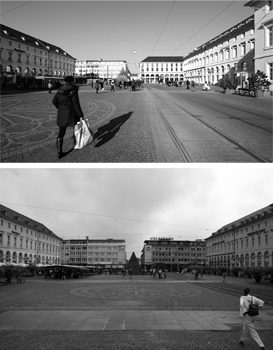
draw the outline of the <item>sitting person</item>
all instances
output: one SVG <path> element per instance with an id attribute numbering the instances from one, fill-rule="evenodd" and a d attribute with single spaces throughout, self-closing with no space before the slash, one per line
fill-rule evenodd
<path id="1" fill-rule="evenodd" d="M 203 91 L 207 91 L 211 89 L 210 88 L 208 84 L 207 83 L 206 81 L 202 88 Z"/>

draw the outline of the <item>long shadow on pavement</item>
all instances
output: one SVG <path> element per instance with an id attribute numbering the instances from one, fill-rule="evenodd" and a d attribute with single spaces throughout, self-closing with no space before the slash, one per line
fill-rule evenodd
<path id="1" fill-rule="evenodd" d="M 117 133 L 120 129 L 121 126 L 132 116 L 133 112 L 132 111 L 113 119 L 107 124 L 103 126 L 98 128 L 98 131 L 94 134 L 95 139 L 99 140 L 99 141 L 95 146 L 95 147 L 99 147 L 111 140 Z"/>

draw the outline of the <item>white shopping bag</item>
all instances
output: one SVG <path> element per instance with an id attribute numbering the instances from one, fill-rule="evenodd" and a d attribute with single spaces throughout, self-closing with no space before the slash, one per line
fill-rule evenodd
<path id="1" fill-rule="evenodd" d="M 81 119 L 74 127 L 74 131 L 76 142 L 74 149 L 80 149 L 93 142 L 94 138 L 93 133 L 91 130 L 87 119 L 82 119 L 81 117 Z"/>

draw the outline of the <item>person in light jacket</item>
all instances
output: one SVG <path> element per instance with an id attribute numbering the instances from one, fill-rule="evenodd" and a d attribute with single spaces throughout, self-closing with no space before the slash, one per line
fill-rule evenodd
<path id="1" fill-rule="evenodd" d="M 81 118 L 84 119 L 84 116 L 80 105 L 78 91 L 79 88 L 73 84 L 74 82 L 74 76 L 66 76 L 64 80 L 65 84 L 58 90 L 53 99 L 52 102 L 58 110 L 57 115 L 57 126 L 59 127 L 59 131 L 56 143 L 57 147 L 57 155 L 60 160 L 64 155 L 62 150 L 63 144 L 63 139 L 65 135 L 67 127 L 74 127 Z"/>
<path id="2" fill-rule="evenodd" d="M 243 331 L 240 338 L 239 343 L 239 344 L 243 345 L 247 334 L 248 332 L 257 343 L 260 347 L 260 349 L 265 349 L 264 345 L 256 330 L 255 331 L 254 323 L 256 320 L 256 316 L 249 316 L 248 313 L 248 309 L 251 301 L 251 299 L 253 304 L 259 305 L 259 309 L 263 307 L 264 303 L 263 301 L 255 297 L 250 295 L 250 289 L 245 287 L 244 292 L 244 296 L 240 296 L 240 316 L 244 317 L 243 324 Z"/>

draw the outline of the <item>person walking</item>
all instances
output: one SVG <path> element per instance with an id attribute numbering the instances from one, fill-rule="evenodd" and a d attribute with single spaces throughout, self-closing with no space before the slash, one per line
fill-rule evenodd
<path id="1" fill-rule="evenodd" d="M 48 85 L 48 92 L 51 93 L 52 91 L 53 86 L 51 82 L 51 80 L 49 80 Z"/>
<path id="2" fill-rule="evenodd" d="M 189 89 L 190 83 L 191 82 L 187 79 L 186 83 L 187 89 Z"/>
<path id="3" fill-rule="evenodd" d="M 244 317 L 243 322 L 243 331 L 239 340 L 239 344 L 243 345 L 247 334 L 248 332 L 260 347 L 261 350 L 266 348 L 265 347 L 254 326 L 254 324 L 256 320 L 256 316 L 250 316 L 248 313 L 249 306 L 251 302 L 256 305 L 258 305 L 259 309 L 263 307 L 264 303 L 263 301 L 255 297 L 250 295 L 250 289 L 248 288 L 243 289 L 244 295 L 240 297 L 240 316 Z"/>
<path id="4" fill-rule="evenodd" d="M 96 94 L 98 94 L 99 88 L 99 84 L 98 80 L 96 80 L 95 85 Z"/>
<path id="5" fill-rule="evenodd" d="M 113 92 L 111 91 L 115 92 L 115 84 L 113 79 L 110 84 L 111 87 L 110 92 Z"/>
<path id="6" fill-rule="evenodd" d="M 130 268 L 129 273 L 129 279 L 132 279 L 132 270 Z"/>
<path id="7" fill-rule="evenodd" d="M 63 139 L 65 135 L 67 127 L 74 127 L 81 118 L 84 119 L 84 116 L 80 105 L 78 91 L 79 88 L 74 84 L 74 76 L 66 76 L 64 80 L 65 84 L 61 87 L 57 91 L 52 101 L 53 105 L 58 109 L 57 116 L 57 126 L 59 127 L 59 131 L 56 142 L 57 152 L 57 156 L 60 160 L 64 155 L 62 150 L 63 144 Z"/>
<path id="8" fill-rule="evenodd" d="M 226 272 L 223 272 L 222 275 L 222 281 L 225 282 L 226 282 Z"/>
<path id="9" fill-rule="evenodd" d="M 132 88 L 132 91 L 136 91 L 136 83 L 134 79 L 133 79 L 131 84 Z"/>
<path id="10" fill-rule="evenodd" d="M 194 92 L 195 92 L 195 84 L 194 80 L 192 80 L 191 85 L 191 91 Z"/>

